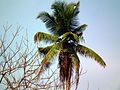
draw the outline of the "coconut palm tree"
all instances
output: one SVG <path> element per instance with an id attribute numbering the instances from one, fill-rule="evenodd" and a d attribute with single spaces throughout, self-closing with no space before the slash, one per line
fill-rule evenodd
<path id="1" fill-rule="evenodd" d="M 78 85 L 79 79 L 79 74 L 80 62 L 79 58 L 77 54 L 78 53 L 83 56 L 91 58 L 98 62 L 101 66 L 105 67 L 106 65 L 102 58 L 95 52 L 89 48 L 85 46 L 81 45 L 81 41 L 83 41 L 84 40 L 83 35 L 83 31 L 86 29 L 87 25 L 85 24 L 80 25 L 78 20 L 79 8 L 80 2 L 74 3 L 70 3 L 68 4 L 62 1 L 55 1 L 51 6 L 52 11 L 53 9 L 53 14 L 50 14 L 46 12 L 41 12 L 38 16 L 37 18 L 42 20 L 43 21 L 50 32 L 50 34 L 42 32 L 37 32 L 34 37 L 34 41 L 37 42 L 43 41 L 51 43 L 50 46 L 42 47 L 38 47 L 39 54 L 44 56 L 43 60 L 41 62 L 42 68 L 41 66 L 41 71 L 42 71 L 48 68 L 51 64 L 51 63 L 54 59 L 54 57 L 58 55 L 59 64 L 60 72 L 60 80 L 62 84 L 64 90 L 66 85 L 66 90 L 70 90 L 70 84 L 73 70 L 75 71 L 76 79 L 76 90 Z"/>

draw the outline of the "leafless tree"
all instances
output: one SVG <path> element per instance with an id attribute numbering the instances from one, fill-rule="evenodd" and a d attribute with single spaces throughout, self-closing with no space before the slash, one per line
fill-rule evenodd
<path id="1" fill-rule="evenodd" d="M 39 74 L 37 74 L 39 70 L 41 65 L 40 64 L 40 58 L 36 49 L 35 50 L 35 45 L 31 45 L 28 39 L 28 37 L 27 32 L 25 38 L 23 37 L 20 39 L 21 36 L 19 34 L 20 32 L 23 28 L 20 26 L 17 27 L 15 31 L 14 30 L 12 34 L 12 25 L 5 25 L 7 26 L 3 26 L 2 34 L 0 37 L 0 85 L 3 89 L 14 90 L 33 90 L 46 89 L 50 89 L 55 88 L 53 89 L 58 90 L 59 84 L 58 80 L 55 77 L 57 69 L 54 71 L 52 71 L 52 69 L 49 69 L 49 71 L 51 70 L 51 73 L 44 73 L 40 76 L 36 76 Z M 38 78 L 36 80 L 36 77 L 40 77 Z"/>
<path id="2" fill-rule="evenodd" d="M 39 56 L 39 54 L 36 49 L 35 45 L 28 40 L 28 36 L 27 31 L 25 37 L 20 35 L 20 33 L 23 29 L 23 27 L 19 26 L 14 30 L 12 25 L 5 25 L 7 26 L 3 26 L 2 34 L 0 37 L 0 85 L 3 90 L 43 90 L 60 90 L 61 85 L 59 81 L 58 75 L 58 71 L 59 67 L 55 67 L 57 68 L 53 70 L 52 69 L 48 69 L 47 72 L 41 73 L 39 73 L 41 66 L 40 61 L 42 57 Z M 71 85 L 72 85 L 75 83 L 74 80 L 72 80 Z"/>

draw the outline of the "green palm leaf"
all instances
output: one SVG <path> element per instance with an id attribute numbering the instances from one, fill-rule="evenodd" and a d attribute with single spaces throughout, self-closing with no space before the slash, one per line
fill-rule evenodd
<path id="1" fill-rule="evenodd" d="M 76 3 L 71 3 L 67 5 L 65 13 L 66 17 L 70 17 L 71 18 L 74 12 L 75 7 Z"/>
<path id="2" fill-rule="evenodd" d="M 87 26 L 88 25 L 84 24 L 79 26 L 72 32 L 76 34 L 80 37 L 80 41 L 85 41 L 84 37 L 83 36 L 83 32 L 86 28 Z"/>
<path id="3" fill-rule="evenodd" d="M 34 37 L 34 41 L 37 42 L 42 41 L 42 40 L 46 42 L 53 42 L 57 41 L 58 37 L 56 36 L 51 35 L 46 33 L 41 32 L 37 32 Z"/>
<path id="4" fill-rule="evenodd" d="M 79 42 L 79 37 L 75 34 L 71 32 L 67 32 L 62 35 L 62 40 L 64 40 L 70 35 L 72 35 L 74 37 L 75 41 Z"/>
<path id="5" fill-rule="evenodd" d="M 44 68 L 47 68 L 51 63 L 51 62 L 56 55 L 58 55 L 59 52 L 61 48 L 61 46 L 58 42 L 58 44 L 54 44 L 44 57 L 44 58 L 41 63 Z"/>
<path id="6" fill-rule="evenodd" d="M 58 1 L 54 3 L 51 8 L 53 9 L 53 14 L 55 18 L 56 22 L 56 27 L 55 25 L 57 33 L 59 36 L 60 36 L 65 33 L 71 31 L 73 31 L 77 26 L 78 28 L 79 23 L 78 22 L 77 14 L 79 13 L 79 8 L 78 10 L 79 5 L 79 1 L 76 5 L 76 3 L 72 3 L 68 4 L 64 2 L 59 1 L 58 3 Z"/>
<path id="7" fill-rule="evenodd" d="M 77 47 L 77 51 L 82 55 L 86 57 L 89 57 L 93 59 L 98 62 L 101 66 L 105 67 L 106 65 L 106 64 L 100 56 L 95 52 L 89 48 L 86 47 L 82 45 L 78 45 Z"/>
<path id="8" fill-rule="evenodd" d="M 56 27 L 57 35 L 61 36 L 62 34 L 67 32 L 68 31 L 69 31 L 67 23 L 68 23 L 68 21 L 65 16 L 65 11 L 67 4 L 65 2 L 57 1 L 53 4 L 52 4 L 51 8 L 53 9 L 53 14 L 56 19 Z"/>
<path id="9" fill-rule="evenodd" d="M 79 13 L 79 11 L 80 1 L 78 1 L 75 6 L 76 6 L 74 9 L 74 16 L 78 15 Z"/>
<path id="10" fill-rule="evenodd" d="M 76 33 L 81 33 L 86 29 L 87 25 L 86 24 L 82 24 L 84 25 L 81 25 L 74 30 L 74 33 L 78 34 Z"/>
<path id="11" fill-rule="evenodd" d="M 71 30 L 69 31 L 73 31 L 77 26 L 78 28 L 79 23 L 78 20 L 78 16 L 77 16 L 79 12 L 79 2 L 77 3 L 71 3 L 67 5 L 65 13 L 65 17 L 67 22 L 66 25 L 69 27 L 67 28 Z"/>
<path id="12" fill-rule="evenodd" d="M 58 33 L 56 31 L 57 26 L 56 21 L 54 16 L 50 15 L 48 14 L 50 13 L 45 12 L 41 12 L 38 16 L 37 18 L 40 18 L 45 24 L 48 29 L 49 29 L 52 34 Z"/>
<path id="13" fill-rule="evenodd" d="M 65 2 L 57 1 L 56 2 L 52 4 L 51 9 L 55 10 L 54 11 L 54 16 L 57 17 L 63 17 L 65 13 L 66 3 Z"/>
<path id="14" fill-rule="evenodd" d="M 50 46 L 48 46 L 44 48 L 38 47 L 38 50 L 41 56 L 43 53 L 43 55 L 47 54 L 49 50 L 54 46 L 52 45 Z"/>
<path id="15" fill-rule="evenodd" d="M 79 2 L 77 3 L 71 3 L 66 6 L 65 13 L 66 18 L 70 17 L 68 18 L 70 19 L 74 17 L 78 15 L 77 14 L 79 13 Z"/>

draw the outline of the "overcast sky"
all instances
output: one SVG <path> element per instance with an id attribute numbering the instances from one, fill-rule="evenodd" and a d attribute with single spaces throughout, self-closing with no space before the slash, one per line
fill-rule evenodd
<path id="1" fill-rule="evenodd" d="M 85 45 L 89 47 L 101 55 L 105 61 L 108 67 L 104 68 L 100 67 L 94 60 L 88 59 L 89 58 L 85 59 L 84 58 L 80 56 L 80 58 L 83 70 L 88 72 L 82 76 L 81 76 L 78 90 L 87 90 L 87 86 L 89 81 L 89 90 L 120 90 L 120 0 L 81 0 L 80 7 L 80 15 L 79 20 L 80 18 L 80 23 L 86 23 L 88 26 L 85 32 L 84 31 L 84 36 L 86 40 Z M 39 31 L 43 31 L 47 32 L 47 30 L 44 25 L 41 21 L 36 19 L 37 15 L 42 11 L 46 11 L 51 13 L 50 5 L 56 0 L 0 0 L 0 36 L 3 32 L 2 31 L 2 26 L 6 24 L 8 22 L 9 24 L 13 24 L 13 26 L 21 25 L 26 29 L 28 30 L 29 36 L 29 40 L 33 41 L 34 34 Z M 65 0 L 66 2 L 70 2 L 72 1 L 77 2 L 77 0 Z M 25 30 L 21 32 L 25 33 Z"/>

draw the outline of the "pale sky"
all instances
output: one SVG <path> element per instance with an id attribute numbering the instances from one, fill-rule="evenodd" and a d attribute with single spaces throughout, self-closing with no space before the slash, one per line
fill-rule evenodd
<path id="1" fill-rule="evenodd" d="M 88 59 L 89 58 L 85 59 L 84 58 L 80 56 L 80 58 L 83 70 L 86 71 L 87 69 L 87 73 L 82 76 L 81 76 L 78 90 L 87 90 L 87 86 L 89 81 L 89 90 L 120 90 L 120 40 L 120 0 L 80 0 L 81 4 L 80 5 L 80 15 L 79 20 L 80 18 L 80 23 L 86 23 L 88 26 L 84 34 L 86 41 L 85 45 L 96 51 L 105 61 L 108 67 L 104 68 L 100 67 L 94 60 Z M 0 36 L 2 33 L 2 26 L 6 24 L 8 21 L 8 23 L 14 25 L 12 26 L 22 25 L 24 28 L 28 30 L 29 40 L 33 41 L 34 34 L 39 31 L 43 31 L 47 32 L 47 30 L 42 22 L 42 21 L 36 19 L 37 15 L 42 11 L 46 11 L 51 13 L 50 5 L 56 0 L 0 0 Z M 79 0 L 65 0 L 63 1 L 70 2 L 76 2 Z M 24 33 L 27 31 L 21 31 Z"/>

